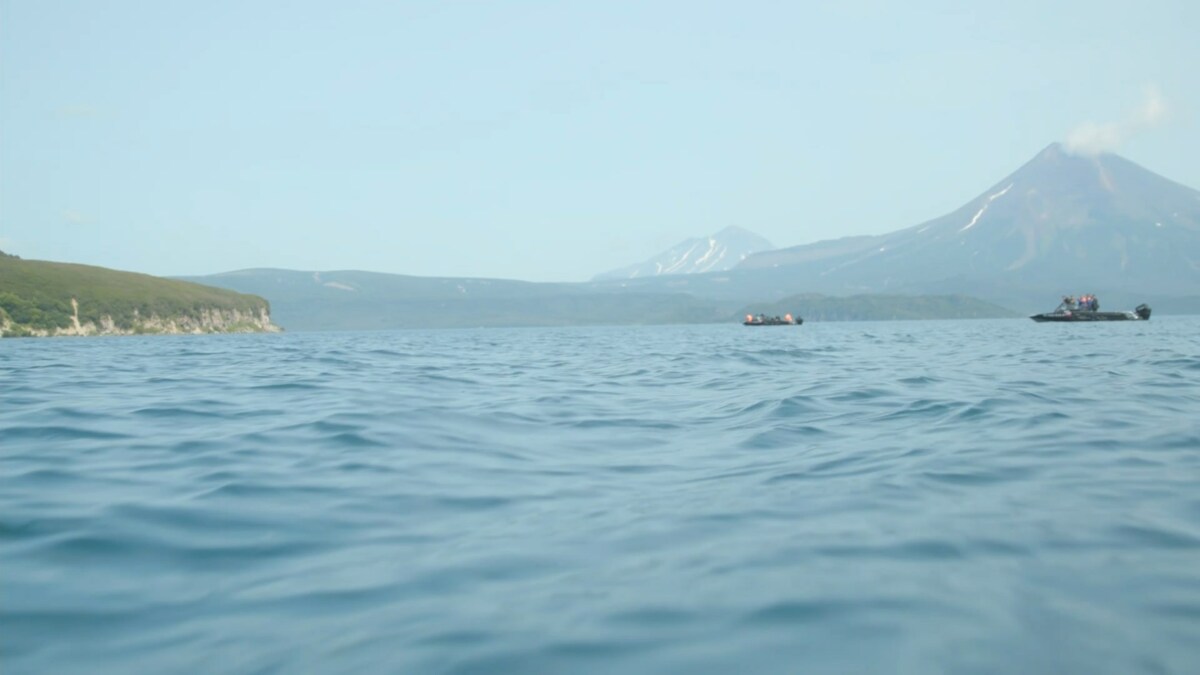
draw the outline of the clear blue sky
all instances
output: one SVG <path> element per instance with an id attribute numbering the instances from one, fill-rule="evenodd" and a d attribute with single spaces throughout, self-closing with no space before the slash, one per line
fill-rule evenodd
<path id="1" fill-rule="evenodd" d="M 647 257 L 679 241 L 738 224 L 784 246 L 848 235 L 888 232 L 944 214 L 982 192 L 1051 143 L 1088 129 L 1118 153 L 1177 182 L 1200 189 L 1200 2 L 842 2 L 838 3 L 650 1 L 536 2 L 65 1 L 0 0 L 0 248 L 30 258 L 78 262 L 163 275 L 213 273 L 243 268 L 358 269 L 411 274 L 573 281 Z"/>

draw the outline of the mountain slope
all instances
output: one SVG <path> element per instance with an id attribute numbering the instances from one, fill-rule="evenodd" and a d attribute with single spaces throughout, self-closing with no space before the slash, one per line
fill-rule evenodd
<path id="1" fill-rule="evenodd" d="M 596 275 L 593 280 L 605 280 L 639 278 L 663 275 L 677 275 L 724 271 L 732 268 L 754 253 L 774 249 L 773 245 L 763 237 L 737 227 L 728 227 L 708 237 L 688 239 L 667 250 L 640 263 Z"/>
<path id="2" fill-rule="evenodd" d="M 1106 289 L 1128 292 L 1186 295 L 1200 293 L 1200 192 L 1166 179 L 1116 155 L 1077 157 L 1053 143 L 1024 166 L 954 212 L 919 225 L 883 235 L 842 239 L 771 251 L 749 257 L 738 270 L 782 268 L 822 289 L 849 292 L 900 290 L 918 292 L 962 292 L 963 287 L 1037 290 L 1052 298 L 1062 293 Z"/>

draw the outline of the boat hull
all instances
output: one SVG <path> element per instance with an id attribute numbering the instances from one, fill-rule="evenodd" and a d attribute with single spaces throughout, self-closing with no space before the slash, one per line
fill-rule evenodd
<path id="1" fill-rule="evenodd" d="M 797 326 L 802 325 L 803 321 L 801 319 L 793 322 L 743 322 L 743 326 Z"/>
<path id="2" fill-rule="evenodd" d="M 1107 321 L 1140 321 L 1149 320 L 1151 313 L 1151 308 L 1144 304 L 1138 306 L 1134 311 L 1112 312 L 1081 310 L 1057 310 L 1053 312 L 1031 315 L 1031 319 L 1036 322 L 1084 322 Z"/>

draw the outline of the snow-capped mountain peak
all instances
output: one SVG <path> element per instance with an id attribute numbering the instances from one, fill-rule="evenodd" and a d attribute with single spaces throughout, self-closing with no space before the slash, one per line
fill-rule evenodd
<path id="1" fill-rule="evenodd" d="M 738 227 L 728 227 L 715 234 L 705 237 L 688 239 L 640 263 L 621 268 L 597 275 L 593 280 L 604 280 L 634 278 L 663 275 L 693 274 L 729 270 L 752 254 L 774 249 L 770 242 L 758 235 Z"/>

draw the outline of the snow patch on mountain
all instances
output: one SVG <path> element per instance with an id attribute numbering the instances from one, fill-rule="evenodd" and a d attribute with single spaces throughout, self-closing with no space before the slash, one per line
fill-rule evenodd
<path id="1" fill-rule="evenodd" d="M 1014 185 L 1010 183 L 1009 185 L 1000 191 L 988 197 L 984 203 L 967 225 L 960 229 L 959 232 L 964 232 L 975 225 L 986 211 L 993 201 L 1007 193 Z"/>
<path id="2" fill-rule="evenodd" d="M 594 280 L 617 279 L 727 271 L 752 254 L 775 249 L 770 242 L 758 235 L 737 227 L 730 227 L 708 237 L 689 239 L 641 263 L 621 268 L 595 276 Z"/>

